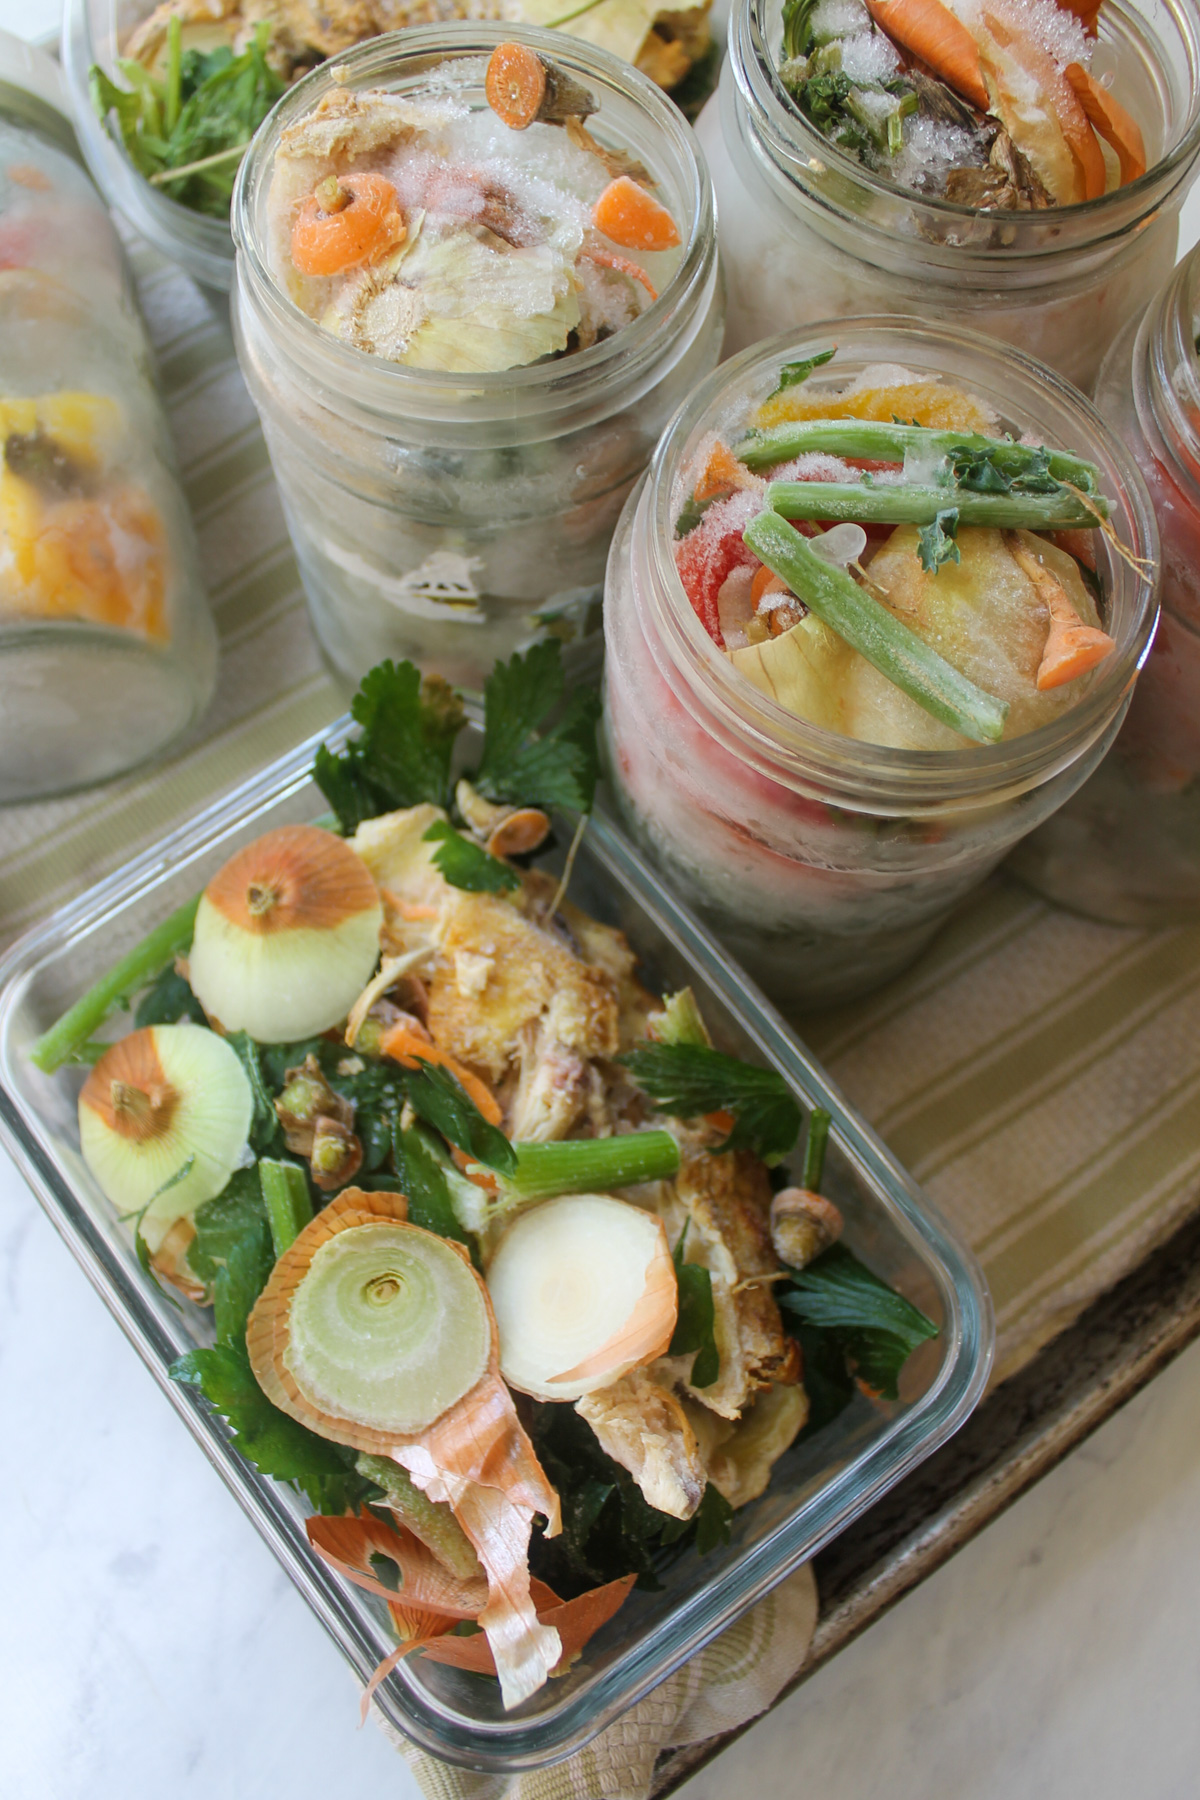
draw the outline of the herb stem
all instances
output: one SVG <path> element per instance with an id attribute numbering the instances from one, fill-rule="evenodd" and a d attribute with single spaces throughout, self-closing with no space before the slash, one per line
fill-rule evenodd
<path id="1" fill-rule="evenodd" d="M 958 509 L 961 525 L 1038 530 L 1097 526 L 1097 512 L 1107 517 L 1107 503 L 1099 496 L 1088 506 L 1065 490 L 1050 495 L 980 493 L 954 486 L 895 484 L 836 483 L 816 481 L 779 481 L 768 484 L 764 497 L 768 508 L 788 519 L 925 525 L 932 524 L 941 510 Z"/>
<path id="2" fill-rule="evenodd" d="M 675 1176 L 679 1167 L 679 1148 L 673 1136 L 664 1130 L 623 1133 L 606 1138 L 552 1142 L 516 1143 L 517 1173 L 502 1182 L 502 1190 L 511 1198 L 523 1202 L 576 1192 L 602 1192 Z"/>
<path id="3" fill-rule="evenodd" d="M 1002 737 L 1008 706 L 977 687 L 856 583 L 848 573 L 823 562 L 796 531 L 776 512 L 767 511 L 754 518 L 743 534 L 745 543 L 833 631 L 932 716 L 974 741 L 991 744 Z"/>
<path id="4" fill-rule="evenodd" d="M 1042 449 L 977 433 L 963 433 L 904 424 L 843 419 L 814 419 L 789 423 L 746 437 L 733 452 L 750 469 L 766 468 L 810 451 L 875 460 L 901 460 L 909 450 L 936 456 L 962 450 L 987 454 L 994 466 L 1011 479 L 1039 466 Z M 1098 491 L 1099 469 L 1087 460 L 1061 451 L 1047 451 L 1044 467 L 1056 480 L 1069 482 L 1090 494 Z"/>
<path id="5" fill-rule="evenodd" d="M 229 148 L 173 169 L 162 170 L 149 177 L 150 185 L 162 186 L 230 160 L 235 156 L 240 158 L 248 146 L 249 139 Z"/>
<path id="6" fill-rule="evenodd" d="M 307 1181 L 299 1166 L 290 1162 L 262 1159 L 259 1163 L 259 1174 L 276 1260 L 283 1255 L 313 1216 Z"/>
<path id="7" fill-rule="evenodd" d="M 815 1107 L 811 1111 L 805 1148 L 801 1184 L 804 1189 L 812 1193 L 819 1193 L 823 1176 L 827 1145 L 832 1119 L 830 1112 L 823 1108 Z"/>
<path id="8" fill-rule="evenodd" d="M 53 1073 L 88 1041 L 115 1005 L 135 992 L 191 943 L 199 894 L 172 913 L 92 986 L 37 1042 L 30 1053 L 32 1062 L 45 1073 Z"/>

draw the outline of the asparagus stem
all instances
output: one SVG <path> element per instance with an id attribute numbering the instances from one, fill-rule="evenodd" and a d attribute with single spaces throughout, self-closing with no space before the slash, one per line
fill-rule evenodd
<path id="1" fill-rule="evenodd" d="M 503 1191 L 517 1201 L 527 1201 L 576 1192 L 601 1192 L 674 1176 L 679 1168 L 679 1149 L 674 1137 L 668 1131 L 647 1131 L 622 1134 L 606 1138 L 544 1143 L 516 1143 L 517 1175 L 503 1182 Z"/>
<path id="2" fill-rule="evenodd" d="M 978 688 L 856 583 L 848 573 L 821 561 L 804 540 L 779 514 L 767 511 L 753 519 L 743 534 L 746 545 L 791 588 L 810 610 L 927 712 L 966 737 L 985 744 L 1000 740 L 1009 707 Z"/>
<path id="3" fill-rule="evenodd" d="M 831 1112 L 822 1108 L 812 1108 L 805 1148 L 801 1186 L 812 1193 L 819 1193 L 822 1179 L 831 1120 Z"/>
<path id="4" fill-rule="evenodd" d="M 1098 525 L 1097 513 L 1107 516 L 1107 503 L 1098 496 L 1088 506 L 1069 492 L 1041 495 L 979 493 L 951 486 L 778 481 L 768 484 L 765 494 L 766 506 L 786 518 L 855 522 L 930 525 L 940 512 L 952 508 L 958 510 L 960 525 L 990 526 L 995 528 L 1040 530 Z"/>
<path id="5" fill-rule="evenodd" d="M 170 915 L 119 961 L 37 1041 L 29 1055 L 36 1066 L 48 1074 L 54 1072 L 84 1045 L 115 1005 L 142 987 L 191 942 L 199 899 L 198 895 Z"/>
<path id="6" fill-rule="evenodd" d="M 299 1166 L 290 1162 L 262 1159 L 259 1164 L 260 1181 L 267 1212 L 276 1259 L 283 1255 L 313 1216 L 307 1181 Z"/>
<path id="7" fill-rule="evenodd" d="M 874 460 L 899 460 L 910 450 L 944 456 L 961 449 L 988 453 L 996 468 L 1011 478 L 1027 472 L 1040 461 L 1041 449 L 976 433 L 960 433 L 912 425 L 844 419 L 815 419 L 788 423 L 747 437 L 734 448 L 734 453 L 748 468 L 761 469 L 811 451 Z M 1098 490 L 1099 470 L 1093 463 L 1068 453 L 1048 450 L 1046 468 L 1055 479 L 1068 482 L 1090 494 Z"/>

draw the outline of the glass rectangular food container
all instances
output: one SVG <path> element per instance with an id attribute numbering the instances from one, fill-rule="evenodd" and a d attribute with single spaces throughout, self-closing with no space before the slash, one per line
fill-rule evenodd
<path id="1" fill-rule="evenodd" d="M 988 1294 L 975 1260 L 868 1126 L 850 1109 L 822 1069 L 719 946 L 669 893 L 611 821 L 597 815 L 584 835 L 571 882 L 573 900 L 628 933 L 648 984 L 667 991 L 690 983 L 719 1047 L 780 1070 L 805 1109 L 825 1105 L 833 1117 L 825 1190 L 845 1212 L 845 1242 L 938 1322 L 941 1334 L 915 1352 L 904 1371 L 901 1402 L 884 1407 L 859 1396 L 831 1425 L 792 1446 L 762 1497 L 734 1514 L 731 1544 L 700 1559 L 690 1551 L 664 1569 L 659 1592 L 635 1592 L 569 1671 L 506 1716 L 495 1681 L 410 1657 L 380 1687 L 375 1700 L 391 1724 L 431 1754 L 463 1767 L 503 1774 L 543 1766 L 575 1752 L 858 1516 L 961 1425 L 984 1390 L 994 1331 Z M 315 738 L 173 831 L 156 847 L 27 934 L 0 966 L 0 1133 L 56 1226 L 174 1407 L 362 1680 L 394 1646 L 382 1604 L 338 1577 L 308 1549 L 303 1498 L 252 1469 L 194 1388 L 175 1385 L 166 1372 L 177 1355 L 212 1338 L 210 1314 L 158 1291 L 138 1266 L 129 1231 L 97 1190 L 80 1156 L 75 1105 L 82 1069 L 42 1076 L 26 1055 L 35 1038 L 127 949 L 204 884 L 234 849 L 270 827 L 322 816 L 325 802 L 309 778 Z M 556 833 L 561 849 L 572 837 L 569 822 Z M 106 1031 L 119 1036 L 126 1025 L 120 1013 Z M 330 737 L 344 741 L 350 724 L 343 720 Z"/>

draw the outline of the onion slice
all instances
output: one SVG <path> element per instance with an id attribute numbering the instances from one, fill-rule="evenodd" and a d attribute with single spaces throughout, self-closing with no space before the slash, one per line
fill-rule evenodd
<path id="1" fill-rule="evenodd" d="M 662 1221 L 652 1214 L 606 1195 L 578 1194 L 552 1199 L 518 1217 L 502 1238 L 489 1265 L 487 1280 L 500 1334 L 500 1367 L 510 1385 L 541 1400 L 572 1401 L 618 1380 L 631 1369 L 665 1354 L 674 1331 L 678 1305 L 677 1283 Z"/>
<path id="2" fill-rule="evenodd" d="M 174 1224 L 224 1189 L 245 1148 L 253 1114 L 253 1098 L 247 1077 L 235 1052 L 216 1033 L 197 1025 L 157 1025 L 134 1031 L 105 1051 L 90 1072 L 77 1103 L 81 1148 L 87 1165 L 107 1198 L 124 1213 L 144 1211 L 139 1230 L 152 1255 L 157 1252 Z"/>
<path id="3" fill-rule="evenodd" d="M 517 1704 L 539 1688 L 562 1654 L 558 1632 L 539 1624 L 530 1588 L 528 1548 L 535 1513 L 547 1517 L 547 1536 L 562 1529 L 558 1496 L 548 1482 L 498 1372 L 498 1335 L 486 1288 L 458 1247 L 406 1222 L 407 1202 L 402 1195 L 348 1189 L 312 1220 L 277 1264 L 249 1319 L 247 1346 L 255 1376 L 270 1400 L 322 1436 L 388 1457 L 409 1471 L 415 1484 L 433 1501 L 448 1503 L 473 1546 L 487 1578 L 487 1606 L 478 1614 L 478 1622 L 490 1638 L 506 1708 Z M 304 1382 L 314 1378 L 315 1361 L 305 1362 L 305 1348 L 310 1351 L 313 1320 L 320 1308 L 308 1307 L 309 1346 L 301 1346 L 301 1354 L 289 1360 L 295 1299 L 320 1252 L 336 1243 L 337 1236 L 384 1226 L 391 1232 L 393 1277 L 397 1266 L 393 1244 L 401 1233 L 411 1248 L 426 1239 L 458 1261 L 463 1280 L 473 1284 L 487 1324 L 485 1366 L 473 1385 L 433 1420 L 409 1433 L 394 1429 L 394 1412 L 400 1405 L 415 1406 L 413 1395 L 383 1397 L 380 1413 L 368 1419 L 364 1388 L 354 1385 L 349 1392 L 358 1416 L 350 1419 L 329 1410 L 328 1371 L 319 1371 L 322 1392 L 304 1392 Z M 389 1278 L 387 1270 L 355 1264 L 355 1278 L 360 1283 Z M 455 1359 L 455 1386 L 475 1352 L 465 1362 L 461 1346 L 444 1352 Z M 331 1303 L 337 1302 L 337 1278 L 321 1284 Z M 326 1269 L 339 1271 L 352 1265 L 327 1262 Z"/>
<path id="4" fill-rule="evenodd" d="M 626 1599 L 637 1577 L 630 1574 L 612 1582 L 589 1590 L 569 1601 L 544 1606 L 538 1601 L 538 1621 L 557 1630 L 562 1644 L 561 1660 L 550 1673 L 563 1674 L 592 1637 L 614 1616 Z M 487 1636 L 446 1637 L 439 1633 L 422 1647 L 426 1659 L 479 1674 L 496 1674 L 495 1662 Z"/>
<path id="5" fill-rule="evenodd" d="M 290 1042 L 317 1035 L 343 1021 L 376 967 L 383 914 L 379 894 L 365 864 L 343 840 L 317 826 L 283 826 L 258 838 L 233 856 L 211 881 L 199 903 L 189 961 L 190 983 L 209 1016 L 228 1030 L 244 1030 L 260 1042 Z"/>

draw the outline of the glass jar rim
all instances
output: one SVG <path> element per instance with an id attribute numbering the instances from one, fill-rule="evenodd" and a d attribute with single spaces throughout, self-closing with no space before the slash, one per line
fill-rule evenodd
<path id="1" fill-rule="evenodd" d="M 1170 463 L 1171 478 L 1200 509 L 1200 360 L 1196 347 L 1196 317 L 1200 309 L 1200 244 L 1179 264 L 1159 301 L 1147 307 L 1138 329 L 1133 350 L 1133 398 L 1143 432 Z"/>
<path id="2" fill-rule="evenodd" d="M 645 514 L 651 575 L 648 598 L 655 611 L 659 638 L 706 724 L 737 744 L 740 755 L 774 779 L 814 784 L 852 806 L 869 782 L 872 812 L 970 804 L 1035 787 L 1075 761 L 1106 728 L 1150 650 L 1157 621 L 1159 540 L 1151 502 L 1136 462 L 1088 400 L 1044 363 L 965 328 L 929 326 L 883 314 L 825 321 L 760 342 L 721 365 L 681 408 L 662 436 L 636 504 Z M 974 384 L 995 399 L 1021 389 L 1079 423 L 1074 449 L 1100 461 L 1105 485 L 1116 500 L 1112 520 L 1135 563 L 1104 554 L 1110 586 L 1126 615 L 1116 651 L 1104 660 L 1084 699 L 1045 725 L 997 744 L 923 752 L 869 743 L 810 724 L 754 687 L 715 644 L 693 610 L 669 547 L 674 541 L 673 489 L 687 453 L 726 401 L 759 370 L 814 355 L 831 343 L 850 354 L 844 367 L 852 375 L 859 363 L 904 362 L 917 350 L 916 372 L 942 371 L 954 352 L 981 371 Z"/>
<path id="3" fill-rule="evenodd" d="M 585 41 L 531 26 L 456 20 L 384 34 L 320 64 L 289 89 L 255 137 L 239 170 L 231 209 L 239 293 L 269 317 L 280 341 L 290 340 L 296 361 L 308 368 L 324 363 L 341 392 L 376 414 L 405 416 L 422 390 L 436 411 L 439 401 L 455 414 L 465 388 L 481 402 L 484 417 L 521 396 L 531 408 L 551 401 L 557 409 L 586 405 L 619 362 L 627 375 L 652 366 L 686 326 L 711 279 L 715 257 L 715 201 L 704 155 L 679 110 L 649 78 L 611 53 Z M 689 220 L 681 261 L 663 290 L 645 311 L 614 335 L 569 356 L 495 372 L 426 370 L 384 360 L 338 339 L 302 311 L 283 291 L 269 267 L 255 219 L 261 185 L 268 182 L 281 130 L 310 108 L 332 86 L 393 85 L 387 78 L 407 64 L 422 73 L 435 58 L 481 56 L 508 40 L 527 44 L 593 87 L 621 93 L 640 106 L 690 179 L 687 200 Z"/>
<path id="4" fill-rule="evenodd" d="M 967 245 L 935 241 L 921 248 L 936 253 L 951 250 L 956 261 L 976 256 L 991 264 L 1022 260 L 1032 256 L 1057 257 L 1101 244 L 1124 233 L 1162 205 L 1200 155 L 1200 14 L 1191 0 L 1162 0 L 1187 50 L 1191 109 L 1177 143 L 1138 179 L 1092 200 L 1041 209 L 1034 213 L 996 209 L 987 212 L 959 203 L 902 189 L 871 172 L 852 155 L 826 138 L 805 118 L 784 87 L 769 49 L 763 12 L 778 0 L 734 0 L 728 39 L 729 73 L 754 125 L 756 140 L 777 172 L 808 197 L 859 230 L 880 232 L 880 226 L 864 217 L 860 207 L 839 205 L 827 192 L 816 193 L 801 179 L 801 170 L 833 174 L 839 186 L 863 201 L 907 205 L 944 229 L 974 224 L 983 216 L 1000 227 L 1036 228 L 1038 245 Z M 1141 15 L 1123 0 L 1105 0 L 1108 12 L 1128 21 Z"/>

